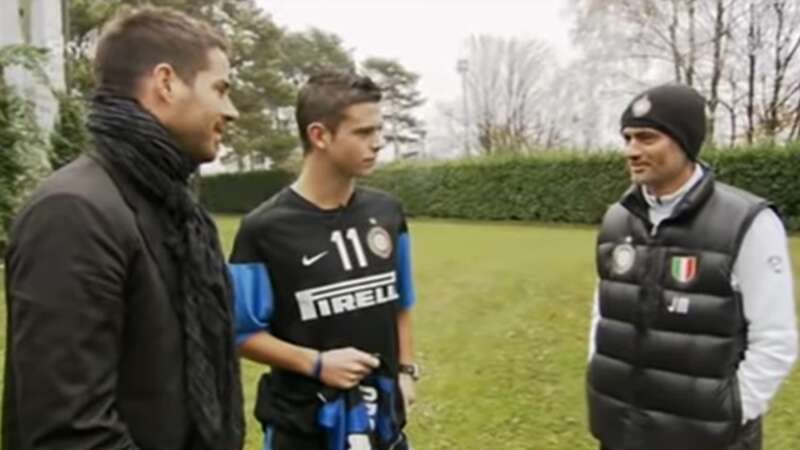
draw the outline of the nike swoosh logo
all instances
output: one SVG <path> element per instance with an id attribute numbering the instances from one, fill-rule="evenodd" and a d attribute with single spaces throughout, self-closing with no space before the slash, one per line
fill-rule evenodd
<path id="1" fill-rule="evenodd" d="M 326 255 L 327 255 L 328 251 L 323 252 L 311 257 L 308 257 L 304 255 L 302 259 L 302 265 L 307 267 L 312 265 Z"/>

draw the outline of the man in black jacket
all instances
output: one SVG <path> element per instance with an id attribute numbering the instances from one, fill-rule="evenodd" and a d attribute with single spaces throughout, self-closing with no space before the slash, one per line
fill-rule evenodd
<path id="1" fill-rule="evenodd" d="M 11 230 L 6 270 L 8 324 L 3 413 L 2 448 L 8 450 L 87 450 L 91 449 L 236 450 L 242 447 L 243 431 L 241 388 L 233 337 L 230 286 L 215 226 L 205 210 L 192 199 L 186 181 L 199 165 L 215 158 L 225 123 L 238 115 L 228 96 L 229 68 L 225 41 L 209 26 L 171 9 L 146 8 L 123 13 L 106 27 L 98 45 L 95 66 L 98 85 L 89 122 L 97 148 L 47 178 L 20 211 Z"/>
<path id="2" fill-rule="evenodd" d="M 651 88 L 634 98 L 621 117 L 621 131 L 626 143 L 625 154 L 633 185 L 620 201 L 607 210 L 597 241 L 598 286 L 592 324 L 587 390 L 590 428 L 604 450 L 760 450 L 762 418 L 797 357 L 798 348 L 792 279 L 785 228 L 769 202 L 755 195 L 714 180 L 713 169 L 697 159 L 706 130 L 705 101 L 696 91 L 685 85 L 671 84 Z"/>

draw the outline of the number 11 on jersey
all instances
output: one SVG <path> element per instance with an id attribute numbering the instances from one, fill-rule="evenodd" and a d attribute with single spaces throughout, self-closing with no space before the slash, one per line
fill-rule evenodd
<path id="1" fill-rule="evenodd" d="M 367 267 L 367 260 L 355 226 L 347 229 L 344 235 L 341 230 L 334 231 L 331 236 L 331 241 L 335 244 L 344 268 L 347 272 L 353 269 L 349 253 L 347 248 L 345 239 L 349 240 L 353 248 L 358 265 L 362 268 Z"/>

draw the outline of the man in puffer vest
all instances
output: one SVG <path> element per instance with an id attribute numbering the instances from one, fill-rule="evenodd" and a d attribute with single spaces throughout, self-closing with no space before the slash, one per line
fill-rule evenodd
<path id="1" fill-rule="evenodd" d="M 587 385 L 590 430 L 604 450 L 748 450 L 762 448 L 762 416 L 794 363 L 798 351 L 792 275 L 785 228 L 769 202 L 750 193 L 716 181 L 712 169 L 697 158 L 706 134 L 705 99 L 688 86 L 671 83 L 648 90 L 635 97 L 621 117 L 621 131 L 626 143 L 625 155 L 633 186 L 606 212 L 598 238 L 596 257 L 599 279 L 593 312 Z"/>

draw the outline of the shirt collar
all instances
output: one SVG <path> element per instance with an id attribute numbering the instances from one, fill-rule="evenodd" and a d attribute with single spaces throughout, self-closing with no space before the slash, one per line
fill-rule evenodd
<path id="1" fill-rule="evenodd" d="M 644 198 L 651 209 L 670 209 L 679 203 L 683 198 L 702 178 L 704 174 L 704 171 L 700 164 L 696 163 L 693 174 L 692 175 L 687 182 L 676 191 L 670 194 L 662 196 L 656 196 L 649 193 L 647 188 L 643 187 L 641 189 Z"/>

